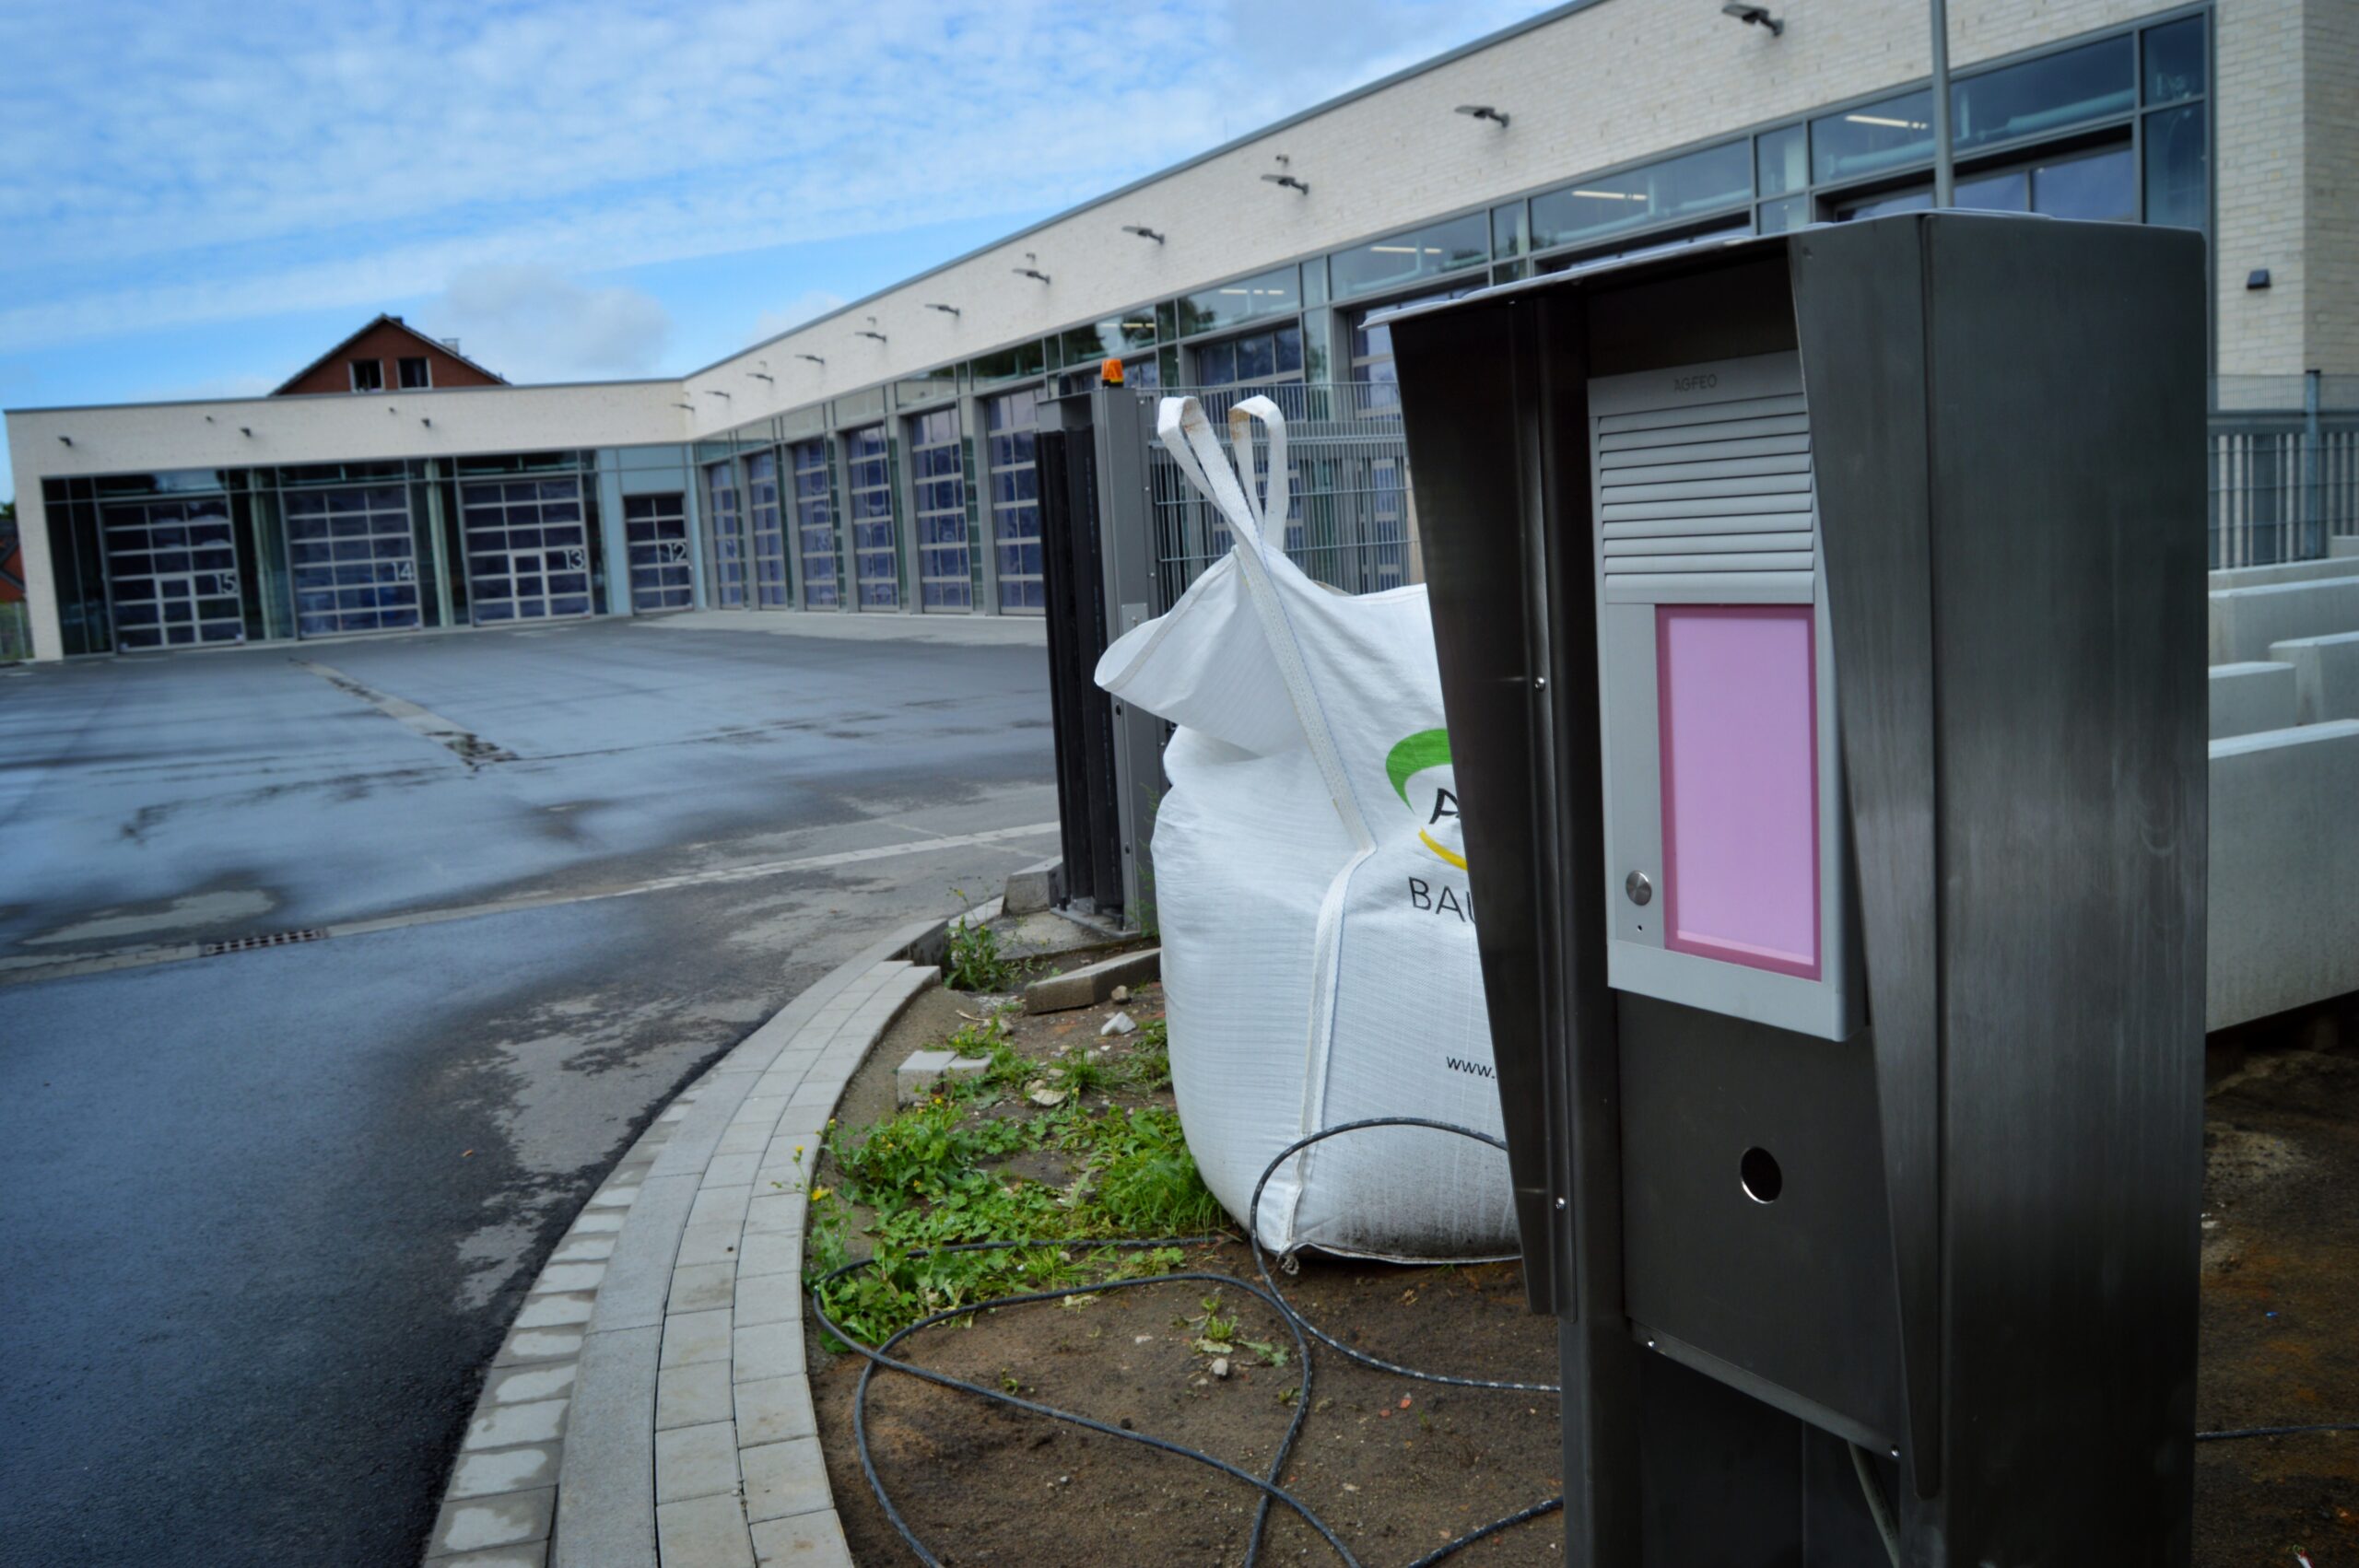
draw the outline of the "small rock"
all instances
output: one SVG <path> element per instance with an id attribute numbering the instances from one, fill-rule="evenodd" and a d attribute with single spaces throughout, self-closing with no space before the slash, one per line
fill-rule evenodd
<path id="1" fill-rule="evenodd" d="M 1130 999 L 1130 990 L 1126 985 L 1116 985 L 1110 994 L 1110 1000 L 1117 1004 L 1126 1003 Z"/>
<path id="2" fill-rule="evenodd" d="M 1101 1036 L 1133 1034 L 1138 1026 L 1126 1012 L 1118 1012 L 1105 1021 L 1099 1031 Z"/>
<path id="3" fill-rule="evenodd" d="M 1044 1107 L 1053 1107 L 1062 1103 L 1069 1096 L 1066 1091 L 1039 1087 L 1032 1090 L 1028 1097 L 1032 1103 Z"/>
<path id="4" fill-rule="evenodd" d="M 1226 1379 L 1230 1374 L 1230 1363 L 1225 1356 L 1214 1359 L 1209 1369 L 1215 1378 Z"/>

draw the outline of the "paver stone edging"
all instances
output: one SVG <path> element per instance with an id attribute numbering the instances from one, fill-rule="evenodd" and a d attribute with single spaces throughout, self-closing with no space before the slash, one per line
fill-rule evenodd
<path id="1" fill-rule="evenodd" d="M 429 1568 L 751 1568 L 778 1562 L 843 1568 L 851 1564 L 821 1458 L 804 1356 L 801 1277 L 806 1175 L 846 1082 L 904 1006 L 938 977 L 937 959 L 951 917 L 905 926 L 828 974 L 729 1052 L 659 1115 L 586 1204 L 533 1285 L 488 1374 L 425 1553 Z M 986 920 L 1000 912 L 997 899 L 962 917 Z"/>

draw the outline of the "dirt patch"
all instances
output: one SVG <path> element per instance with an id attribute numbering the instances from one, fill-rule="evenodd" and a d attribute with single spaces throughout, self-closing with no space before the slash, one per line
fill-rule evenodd
<path id="1" fill-rule="evenodd" d="M 2198 1425 L 2204 1430 L 2359 1419 L 2359 1053 L 2350 1030 L 2306 1028 L 2269 1036 L 2246 1033 L 2213 1053 L 2208 1100 Z M 900 1515 L 938 1556 L 951 1563 L 1241 1562 L 1257 1504 L 1252 1489 L 1198 1465 L 908 1379 L 877 1377 L 865 1413 L 872 1458 Z M 1304 1369 L 1282 1318 L 1241 1289 L 1189 1281 L 1101 1293 L 1078 1305 L 1015 1308 L 921 1332 L 903 1350 L 921 1364 L 1208 1452 L 1261 1473 L 1297 1409 Z M 1441 1387 L 1371 1372 L 1314 1344 L 1307 1419 L 1281 1479 L 1367 1560 L 1402 1562 L 1562 1489 L 1555 1397 Z M 1555 1324 L 1526 1313 L 1517 1267 L 1412 1270 L 1309 1259 L 1280 1286 L 1303 1316 L 1367 1352 L 1422 1367 L 1505 1380 L 1555 1381 Z M 2199 1445 L 2194 1562 L 2201 1568 L 2267 1565 L 2359 1568 L 2359 1433 Z M 831 1485 L 856 1562 L 884 1564 L 910 1560 L 863 1477 L 852 1438 L 852 1402 L 863 1363 L 821 1351 L 812 1325 L 811 1377 Z M 892 1114 L 892 1066 L 981 1016 L 977 999 L 935 991 L 915 1004 L 851 1084 L 842 1115 L 857 1125 Z M 1140 1048 L 1137 1036 L 1098 1037 L 1109 1004 L 1043 1017 L 1010 1016 L 1009 1044 L 1044 1071 L 1078 1050 L 1121 1068 Z M 1473 1565 L 1562 1562 L 1562 1525 L 1552 1515 L 1518 1527 L 1452 1559 Z M 1283 1508 L 1273 1511 L 1264 1562 L 1317 1562 L 1331 1556 L 1306 1526 Z M 1250 1251 L 1235 1240 L 1191 1249 L 1181 1268 L 1254 1280 Z M 1010 1157 L 1003 1172 L 1060 1187 L 1077 1175 L 1070 1158 L 1037 1149 Z M 1226 1379 L 1197 1343 L 1208 1311 L 1237 1319 Z M 1170 1106 L 1169 1094 L 1133 1080 L 1086 1101 Z M 1144 1024 L 1161 1016 L 1160 989 L 1148 987 L 1121 1008 Z"/>
<path id="2" fill-rule="evenodd" d="M 2206 1430 L 2359 1420 L 2359 1058 L 2347 1033 L 2312 1022 L 2271 1039 L 2241 1036 L 2208 1094 L 2198 1425 Z M 2302 1550 L 2316 1568 L 2359 1565 L 2359 1433 L 2253 1439 L 2197 1445 L 2196 1562 L 2208 1568 L 2293 1563 Z"/>

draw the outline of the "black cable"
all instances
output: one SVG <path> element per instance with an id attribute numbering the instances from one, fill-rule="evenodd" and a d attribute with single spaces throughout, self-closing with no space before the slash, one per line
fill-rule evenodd
<path id="1" fill-rule="evenodd" d="M 2196 1433 L 2196 1442 L 2221 1441 L 2261 1437 L 2359 1431 L 2359 1422 L 2295 1425 L 2254 1427 Z"/>
<path id="2" fill-rule="evenodd" d="M 1356 1362 L 1387 1373 L 1445 1385 L 1489 1389 L 1556 1393 L 1558 1386 L 1473 1379 L 1398 1366 L 1344 1347 L 1301 1317 L 1277 1291 L 1255 1232 L 1261 1194 L 1278 1164 L 1313 1143 L 1350 1131 L 1386 1126 L 1423 1127 L 1476 1140 L 1504 1151 L 1504 1141 L 1491 1135 L 1423 1117 L 1367 1118 L 1323 1130 L 1291 1144 L 1265 1165 L 1249 1210 L 1248 1234 L 1266 1289 L 1232 1276 L 1206 1271 L 1184 1271 L 991 1298 L 938 1312 L 901 1328 L 874 1349 L 863 1344 L 827 1316 L 817 1293 L 823 1287 L 856 1270 L 876 1266 L 877 1258 L 857 1259 L 828 1272 L 810 1287 L 813 1315 L 828 1333 L 866 1360 L 852 1406 L 855 1445 L 865 1477 L 887 1520 L 927 1568 L 942 1567 L 894 1505 L 874 1464 L 867 1436 L 864 1413 L 872 1379 L 880 1367 L 1200 1463 L 1252 1486 L 1261 1495 L 1244 1561 L 1249 1568 L 1258 1560 L 1272 1504 L 1285 1504 L 1326 1541 L 1347 1568 L 1358 1568 L 1357 1560 L 1332 1529 L 1306 1504 L 1276 1483 L 1311 1406 L 1313 1363 L 1305 1331 Z M 1293 1416 L 1264 1479 L 1210 1454 L 938 1373 L 894 1357 L 890 1352 L 910 1336 L 942 1322 L 995 1309 L 1148 1285 L 1190 1281 L 1234 1286 L 1278 1312 L 1295 1340 L 1302 1371 Z M 900 1255 L 911 1261 L 936 1254 L 1050 1246 L 1061 1250 L 1137 1249 L 1215 1243 L 1219 1235 L 1145 1240 L 1076 1240 L 1062 1238 L 961 1244 Z M 1543 1501 L 1455 1539 L 1409 1566 L 1429 1568 L 1480 1539 L 1562 1508 L 1562 1495 Z"/>

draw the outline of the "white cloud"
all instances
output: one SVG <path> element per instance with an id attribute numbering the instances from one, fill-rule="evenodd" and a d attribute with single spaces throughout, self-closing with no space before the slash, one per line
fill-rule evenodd
<path id="1" fill-rule="evenodd" d="M 515 380 L 549 380 L 644 375 L 656 369 L 672 332 L 671 315 L 659 301 L 642 292 L 624 287 L 588 288 L 548 267 L 525 263 L 470 266 L 453 276 L 443 295 L 422 312 L 436 335 L 460 337 L 465 355 Z"/>
<path id="2" fill-rule="evenodd" d="M 864 0 L 855 12 L 809 0 L 726 0 L 691 8 L 655 0 L 579 0 L 563 7 L 419 0 L 401 7 L 320 6 L 293 0 L 84 0 L 73 6 L 0 6 L 0 55 L 22 65 L 0 103 L 0 230 L 18 238 L 0 261 L 0 350 L 309 308 L 374 308 L 512 266 L 581 277 L 666 261 L 1066 206 L 1393 66 L 1463 40 L 1528 9 L 1508 0 L 1311 0 L 1207 15 L 1191 0 Z M 651 315 L 617 298 L 587 308 L 583 356 L 628 362 L 657 331 Z M 529 332 L 518 367 L 563 357 Z"/>

